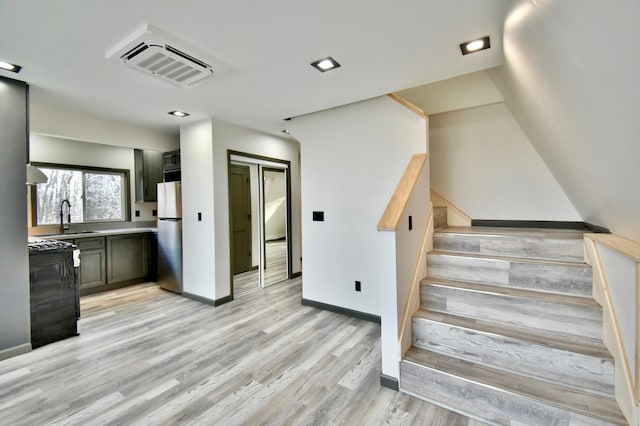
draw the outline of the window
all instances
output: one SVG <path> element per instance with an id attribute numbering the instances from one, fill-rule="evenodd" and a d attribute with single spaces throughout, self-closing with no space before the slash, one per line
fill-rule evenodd
<path id="1" fill-rule="evenodd" d="M 48 183 L 36 185 L 34 204 L 36 208 L 36 225 L 60 224 L 61 205 L 64 200 L 68 200 L 71 205 L 71 223 L 120 221 L 128 220 L 129 180 L 128 170 L 105 169 L 60 165 L 38 165 L 48 178 Z M 64 211 L 66 224 L 67 207 Z"/>

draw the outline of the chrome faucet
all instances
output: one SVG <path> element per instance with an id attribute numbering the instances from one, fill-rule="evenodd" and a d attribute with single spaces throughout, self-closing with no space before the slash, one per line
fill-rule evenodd
<path id="1" fill-rule="evenodd" d="M 63 234 L 65 230 L 69 230 L 71 221 L 71 205 L 69 201 L 70 200 L 65 199 L 61 202 L 60 211 L 60 230 Z M 64 213 L 63 211 L 65 202 L 68 206 L 67 226 L 65 228 L 64 223 Z"/>

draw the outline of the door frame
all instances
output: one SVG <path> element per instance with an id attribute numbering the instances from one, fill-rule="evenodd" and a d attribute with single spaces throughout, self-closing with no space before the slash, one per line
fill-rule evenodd
<path id="1" fill-rule="evenodd" d="M 257 164 L 261 167 L 269 167 L 269 163 L 275 164 L 274 169 L 279 165 L 285 166 L 279 170 L 284 170 L 286 183 L 286 208 L 287 212 L 286 225 L 287 265 L 287 279 L 292 279 L 292 243 L 291 228 L 292 224 L 291 211 L 291 161 L 265 156 L 233 150 L 227 150 L 227 177 L 228 181 L 227 186 L 228 190 L 227 199 L 228 203 L 229 241 L 229 259 L 230 275 L 229 282 L 231 299 L 234 300 L 233 277 L 233 240 L 231 218 L 231 207 L 229 190 L 230 184 L 230 166 L 233 161 L 242 163 L 242 159 L 237 158 L 232 161 L 232 157 L 237 157 L 246 158 L 248 164 Z M 259 274 L 263 273 L 262 267 L 264 260 L 264 250 L 261 250 L 259 269 Z M 262 231 L 258 233 L 264 241 L 264 224 L 261 224 Z M 261 211 L 265 206 L 259 206 Z M 262 199 L 261 204 L 265 204 Z"/>

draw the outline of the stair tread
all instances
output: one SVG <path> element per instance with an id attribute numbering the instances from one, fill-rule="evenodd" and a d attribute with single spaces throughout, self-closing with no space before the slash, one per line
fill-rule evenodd
<path id="1" fill-rule="evenodd" d="M 420 283 L 424 285 L 434 285 L 459 288 L 474 291 L 528 299 L 534 299 L 540 301 L 589 307 L 598 308 L 602 308 L 593 298 L 535 290 L 531 290 L 505 286 L 471 282 L 451 280 L 427 276 Z"/>
<path id="2" fill-rule="evenodd" d="M 562 230 L 547 228 L 519 228 L 497 227 L 463 227 L 449 226 L 438 231 L 436 234 L 450 234 L 490 236 L 520 237 L 533 238 L 568 239 L 582 239 L 585 231 L 573 230 Z"/>
<path id="3" fill-rule="evenodd" d="M 591 267 L 587 264 L 582 262 L 565 261 L 519 257 L 499 256 L 501 255 L 462 252 L 443 250 L 433 250 L 428 253 L 428 255 L 437 255 L 454 257 L 475 258 L 502 261 L 524 263 L 553 265 L 564 266 L 573 266 L 587 269 Z"/>
<path id="4" fill-rule="evenodd" d="M 502 325 L 480 320 L 420 308 L 413 317 L 442 323 L 453 326 L 501 336 L 516 340 L 525 341 L 547 347 L 578 353 L 585 355 L 607 359 L 613 359 L 610 353 L 601 341 L 583 337 L 574 336 L 563 333 L 530 329 L 526 329 L 522 327 Z"/>
<path id="5" fill-rule="evenodd" d="M 404 357 L 403 362 L 409 362 L 420 365 L 451 375 L 461 377 L 479 384 L 499 389 L 557 407 L 577 412 L 618 424 L 628 424 L 614 398 L 593 394 L 558 384 L 541 381 L 533 378 L 499 370 L 483 365 L 440 354 L 412 346 Z"/>

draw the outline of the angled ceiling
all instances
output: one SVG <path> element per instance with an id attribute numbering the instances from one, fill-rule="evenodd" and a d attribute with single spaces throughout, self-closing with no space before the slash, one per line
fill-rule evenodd
<path id="1" fill-rule="evenodd" d="M 507 0 L 404 0 L 392 2 L 384 0 L 284 0 L 260 1 L 184 0 L 179 2 L 162 0 L 48 1 L 1 0 L 0 5 L 0 59 L 19 64 L 24 68 L 18 75 L 0 70 L 0 75 L 23 80 L 30 84 L 33 101 L 166 131 L 177 132 L 180 124 L 211 116 L 279 135 L 283 119 L 349 103 L 495 66 L 502 63 L 502 33 L 505 17 L 513 3 Z M 230 69 L 194 88 L 183 89 L 133 70 L 115 61 L 105 59 L 105 52 L 146 23 L 156 26 L 228 65 Z M 462 57 L 458 44 L 485 35 L 492 37 L 492 49 Z M 311 62 L 332 55 L 343 67 L 322 74 L 310 66 Z M 184 119 L 169 116 L 166 112 L 177 109 L 192 113 Z"/>

